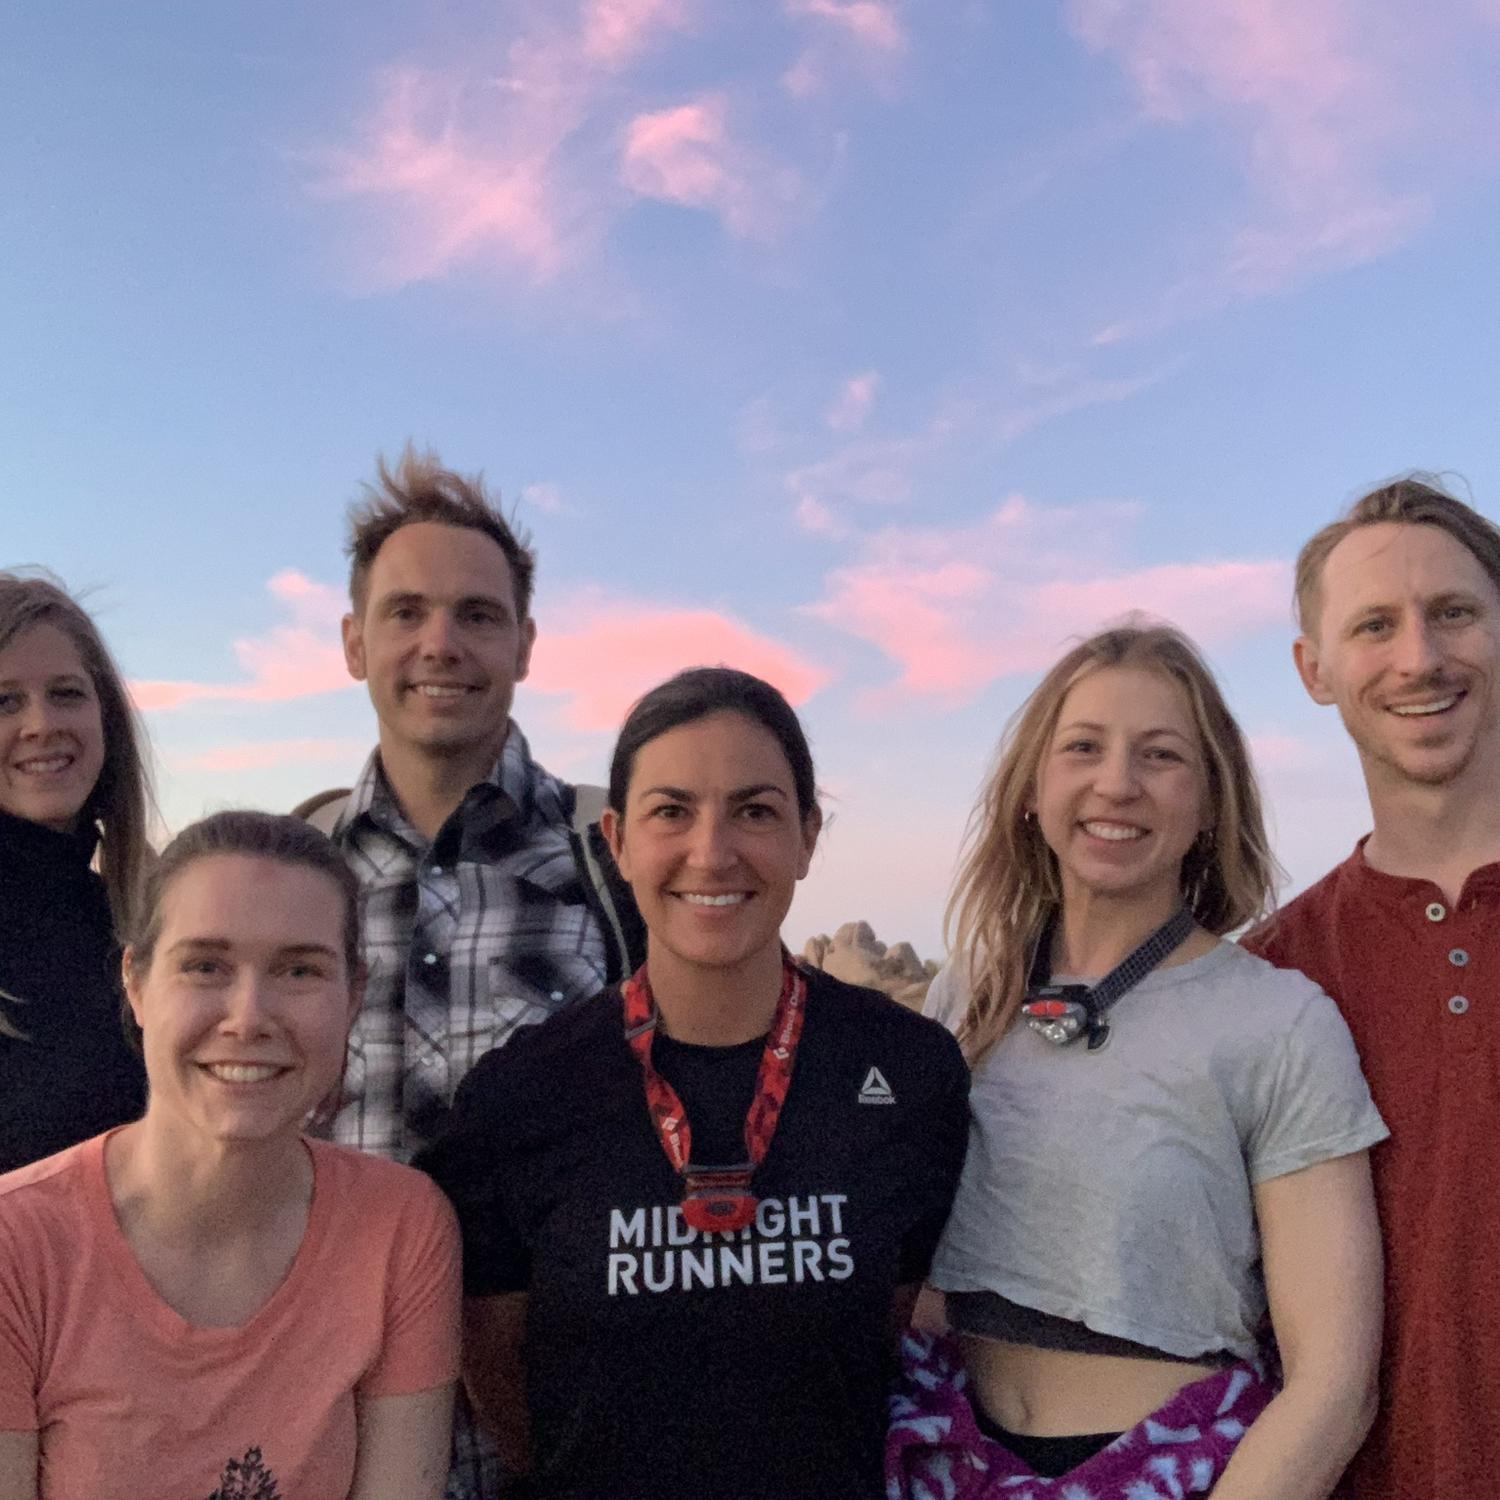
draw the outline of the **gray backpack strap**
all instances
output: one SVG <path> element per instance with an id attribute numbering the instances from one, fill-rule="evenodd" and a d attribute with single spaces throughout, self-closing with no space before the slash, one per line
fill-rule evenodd
<path id="1" fill-rule="evenodd" d="M 307 798 L 292 809 L 291 815 L 309 823 L 327 836 L 331 837 L 339 819 L 347 806 L 351 795 L 351 789 L 339 788 L 324 791 Z"/>
<path id="2" fill-rule="evenodd" d="M 572 822 L 573 830 L 585 839 L 591 825 L 598 823 L 607 804 L 607 791 L 605 787 L 589 785 L 575 785 L 574 790 L 574 808 Z"/>
<path id="3" fill-rule="evenodd" d="M 607 805 L 607 790 L 601 786 L 577 785 L 574 789 L 574 808 L 571 831 L 575 852 L 591 889 L 591 905 L 607 926 L 609 942 L 616 956 L 611 968 L 618 968 L 620 979 L 631 973 L 643 958 L 644 939 L 638 931 L 639 921 L 630 902 L 630 928 L 622 918 L 620 903 L 630 901 L 630 893 L 614 867 L 597 824 Z"/>

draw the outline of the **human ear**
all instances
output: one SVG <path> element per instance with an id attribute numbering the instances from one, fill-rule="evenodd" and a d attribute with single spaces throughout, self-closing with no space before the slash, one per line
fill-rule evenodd
<path id="1" fill-rule="evenodd" d="M 122 957 L 122 982 L 128 1004 L 137 1027 L 143 1029 L 140 990 L 142 977 L 136 974 L 136 953 L 133 945 L 125 948 Z"/>
<path id="2" fill-rule="evenodd" d="M 808 872 L 812 856 L 823 825 L 823 815 L 820 807 L 815 804 L 803 819 L 801 831 L 801 852 L 798 865 L 797 880 L 804 878 Z"/>
<path id="3" fill-rule="evenodd" d="M 352 678 L 357 681 L 364 681 L 367 676 L 361 619 L 353 613 L 343 615 L 341 622 L 341 633 L 346 666 Z"/>
<path id="4" fill-rule="evenodd" d="M 521 622 L 519 633 L 519 643 L 514 681 L 519 682 L 525 679 L 529 672 L 530 662 L 537 634 L 537 627 L 534 619 L 529 616 Z"/>
<path id="5" fill-rule="evenodd" d="M 1336 700 L 1324 674 L 1320 647 L 1315 637 L 1303 633 L 1293 644 L 1293 657 L 1299 675 L 1308 694 L 1315 702 L 1325 706 L 1333 704 Z"/>
<path id="6" fill-rule="evenodd" d="M 625 848 L 623 820 L 613 807 L 606 806 L 600 817 L 600 828 L 616 865 L 624 879 L 628 882 L 631 880 L 628 857 Z"/>

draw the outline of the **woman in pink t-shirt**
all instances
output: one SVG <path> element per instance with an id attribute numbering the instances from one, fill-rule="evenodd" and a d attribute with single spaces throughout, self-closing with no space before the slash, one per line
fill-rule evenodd
<path id="1" fill-rule="evenodd" d="M 337 1086 L 348 1028 L 359 998 L 356 887 L 339 854 L 304 822 L 260 813 L 223 812 L 190 827 L 168 847 L 147 885 L 137 932 L 125 955 L 125 989 L 144 1049 L 150 1096 L 144 1118 L 0 1178 L 0 1500 L 439 1500 L 447 1473 L 459 1303 L 457 1231 L 448 1204 L 421 1173 L 304 1137 L 303 1125 Z"/>

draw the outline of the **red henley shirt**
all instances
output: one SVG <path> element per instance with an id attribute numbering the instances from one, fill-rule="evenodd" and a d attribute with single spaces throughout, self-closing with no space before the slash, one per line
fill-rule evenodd
<path id="1" fill-rule="evenodd" d="M 1350 1500 L 1423 1500 L 1500 1495 L 1500 1117 L 1500 863 L 1471 873 L 1455 905 L 1431 882 L 1382 874 L 1365 863 L 1362 845 L 1245 942 L 1275 964 L 1303 971 L 1336 999 L 1351 1029 L 1373 1096 L 1392 1134 L 1371 1153 L 1386 1256 L 1386 1311 L 1380 1415 L 1337 1494 Z"/>

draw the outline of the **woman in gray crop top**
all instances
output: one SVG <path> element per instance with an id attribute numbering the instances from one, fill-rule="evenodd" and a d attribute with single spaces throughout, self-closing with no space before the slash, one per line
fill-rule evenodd
<path id="1" fill-rule="evenodd" d="M 971 1141 L 958 1196 L 931 1274 L 958 1340 L 909 1338 L 887 1455 L 891 1494 L 1042 1500 L 1062 1475 L 1092 1500 L 1125 1500 L 1146 1480 L 1217 1500 L 1324 1500 L 1373 1419 L 1381 1314 L 1381 1262 L 1366 1151 L 1387 1132 L 1368 1094 L 1348 1032 L 1333 1003 L 1302 974 L 1274 969 L 1222 937 L 1265 912 L 1274 868 L 1245 741 L 1197 649 L 1173 628 L 1130 625 L 1096 634 L 1058 661 L 1013 720 L 975 818 L 951 907 L 955 958 L 933 984 L 926 1008 L 956 1031 L 973 1068 Z M 1284 1375 L 1274 1384 L 1264 1363 L 1273 1335 Z"/>

